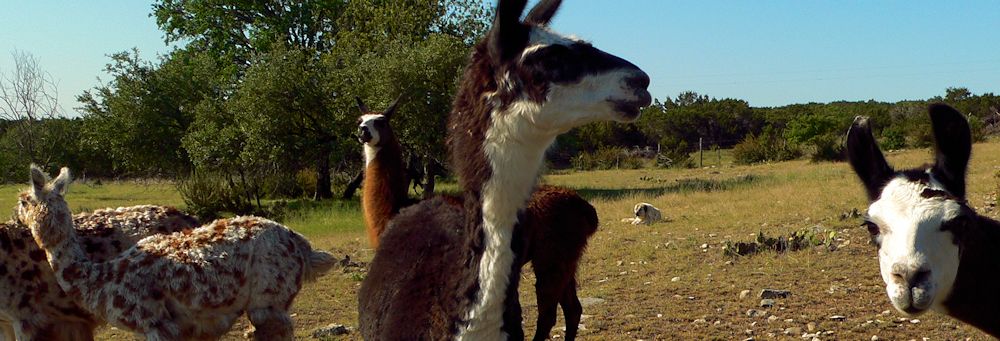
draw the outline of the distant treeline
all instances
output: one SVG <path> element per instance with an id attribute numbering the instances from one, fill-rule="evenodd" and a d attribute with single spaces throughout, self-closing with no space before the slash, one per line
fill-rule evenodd
<path id="1" fill-rule="evenodd" d="M 684 92 L 674 98 L 668 98 L 646 109 L 636 124 L 626 125 L 611 123 L 594 124 L 577 129 L 560 137 L 552 156 L 555 164 L 580 166 L 572 162 L 582 154 L 599 152 L 603 149 L 622 149 L 618 154 L 626 154 L 637 147 L 658 150 L 660 154 L 673 160 L 672 165 L 692 165 L 687 156 L 699 148 L 700 140 L 704 149 L 733 148 L 737 162 L 746 163 L 777 161 L 806 156 L 816 161 L 842 159 L 843 137 L 855 116 L 869 116 L 883 149 L 895 149 L 931 146 L 930 122 L 926 112 L 927 103 L 944 101 L 968 115 L 975 139 L 979 141 L 989 134 L 1000 132 L 1000 96 L 990 93 L 977 95 L 962 87 L 946 89 L 944 95 L 924 100 L 903 101 L 894 103 L 870 101 L 796 104 L 779 107 L 751 107 L 747 101 L 736 99 L 717 99 L 692 92 Z"/>
<path id="2" fill-rule="evenodd" d="M 758 143 L 778 151 L 772 155 L 766 153 L 740 161 L 749 163 L 781 160 L 806 155 L 818 160 L 835 160 L 840 156 L 843 135 L 855 116 L 869 116 L 884 150 L 928 147 L 933 143 L 925 107 L 932 102 L 945 102 L 967 114 L 977 141 L 1000 131 L 1000 97 L 991 93 L 976 95 L 963 88 L 947 88 L 945 95 L 923 100 L 891 103 L 874 101 L 795 104 L 779 107 L 751 107 L 746 101 L 735 99 L 717 99 L 691 92 L 653 103 L 635 124 L 601 123 L 587 125 L 560 136 L 557 145 L 549 154 L 550 162 L 557 168 L 567 167 L 582 154 L 596 155 L 602 151 L 643 149 L 655 151 L 681 161 L 690 153 L 698 150 L 699 139 L 704 149 L 725 148 L 747 149 Z M 100 115 L 87 115 L 82 118 L 55 118 L 34 122 L 34 148 L 40 157 L 34 161 L 53 167 L 65 165 L 77 170 L 80 176 L 96 178 L 142 177 L 184 178 L 197 166 L 185 144 L 183 132 L 157 134 L 156 122 L 138 122 L 133 143 L 143 148 L 123 148 L 129 155 L 117 156 L 111 153 L 117 149 L 99 144 L 120 137 L 131 128 L 112 122 L 105 122 Z M 4 182 L 23 182 L 26 178 L 26 164 L 29 159 L 17 142 L 26 138 L 19 127 L 26 122 L 0 121 L 0 176 Z M 342 182 L 351 177 L 360 166 L 360 148 L 349 134 L 345 134 L 344 148 L 331 158 L 330 163 Z M 287 170 L 301 178 L 310 176 L 299 172 L 312 170 L 311 164 Z M 445 113 L 441 111 L 435 121 L 443 120 Z M 353 129 L 353 122 L 345 122 L 346 129 Z M 227 151 L 238 155 L 239 150 Z M 779 155 L 784 148 L 786 155 Z"/>

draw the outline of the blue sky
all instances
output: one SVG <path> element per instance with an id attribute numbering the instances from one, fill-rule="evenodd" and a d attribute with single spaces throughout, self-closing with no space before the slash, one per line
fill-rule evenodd
<path id="1" fill-rule="evenodd" d="M 883 101 L 922 99 L 942 94 L 948 86 L 966 86 L 975 93 L 1000 92 L 1000 3 L 993 1 L 727 1 L 607 0 L 567 0 L 552 25 L 556 31 L 590 40 L 594 45 L 632 61 L 652 76 L 651 93 L 661 99 L 690 89 L 710 96 L 746 99 L 754 106 L 777 106 L 794 103 L 873 99 Z M 137 47 L 147 60 L 169 50 L 149 13 L 152 5 L 138 1 L 5 1 L 0 16 L 0 73 L 12 68 L 10 53 L 14 48 L 37 56 L 42 67 L 58 81 L 60 101 L 68 114 L 76 106 L 75 95 L 98 84 L 97 77 L 109 78 L 101 70 L 108 61 L 107 54 Z"/>

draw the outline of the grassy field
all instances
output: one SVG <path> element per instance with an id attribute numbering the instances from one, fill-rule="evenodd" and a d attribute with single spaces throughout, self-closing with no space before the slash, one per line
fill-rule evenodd
<path id="1" fill-rule="evenodd" d="M 730 340 L 780 338 L 801 340 L 804 333 L 817 333 L 820 339 L 868 340 L 875 336 L 883 340 L 988 338 L 977 330 L 934 313 L 914 318 L 904 317 L 890 307 L 878 271 L 875 248 L 867 244 L 868 234 L 849 213 L 866 205 L 862 189 L 846 163 L 789 162 L 749 166 L 728 165 L 686 170 L 615 170 L 545 176 L 544 182 L 576 189 L 598 209 L 602 222 L 582 262 L 579 278 L 580 296 L 596 302 L 585 307 L 581 338 L 607 340 Z M 289 215 L 284 223 L 308 236 L 315 246 L 360 262 L 363 266 L 339 270 L 305 287 L 294 306 L 298 337 L 307 339 L 315 329 L 334 322 L 356 328 L 356 292 L 373 252 L 365 245 L 357 203 L 332 202 L 320 204 L 295 203 L 304 207 Z M 101 186 L 78 185 L 70 189 L 70 207 L 81 210 L 138 203 L 183 204 L 171 185 L 106 184 Z M 726 242 L 749 241 L 759 232 L 774 236 L 802 230 L 813 231 L 825 236 L 834 231 L 835 239 L 828 245 L 779 254 L 771 252 L 737 258 L 724 255 L 721 249 Z M 975 145 L 969 177 L 969 202 L 982 213 L 995 217 L 997 213 L 985 209 L 998 188 L 994 175 L 1000 168 L 1000 141 Z M 631 206 L 640 201 L 653 203 L 663 211 L 666 221 L 650 226 L 632 226 L 619 221 L 631 215 Z M 527 335 L 533 335 L 535 310 L 531 271 L 526 268 L 521 291 Z M 919 165 L 931 159 L 929 150 L 911 150 L 888 154 L 888 160 L 899 168 Z M 793 293 L 770 308 L 760 308 L 757 293 L 764 288 L 789 290 Z M 126 332 L 104 327 L 98 339 L 132 340 Z M 14 203 L 14 186 L 0 188 L 0 205 Z M 240 340 L 246 322 L 242 320 L 229 337 Z M 706 154 L 706 166 L 715 164 L 715 155 Z M 338 339 L 353 340 L 361 338 L 354 332 Z M 739 297 L 743 290 L 750 290 L 749 297 Z M 560 327 L 553 334 L 561 337 Z"/>

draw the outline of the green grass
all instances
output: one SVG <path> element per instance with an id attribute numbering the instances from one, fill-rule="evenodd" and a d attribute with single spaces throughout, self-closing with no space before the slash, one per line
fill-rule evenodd
<path id="1" fill-rule="evenodd" d="M 858 218 L 840 218 L 844 213 L 867 207 L 863 190 L 846 163 L 811 163 L 805 160 L 744 166 L 726 162 L 721 166 L 692 169 L 643 169 L 562 173 L 545 176 L 543 182 L 576 189 L 596 207 L 602 223 L 591 239 L 578 274 L 580 297 L 599 297 L 605 302 L 584 308 L 582 339 L 608 340 L 663 339 L 691 340 L 765 338 L 802 339 L 797 335 L 784 335 L 785 328 L 806 328 L 807 323 L 816 323 L 818 331 L 833 331 L 821 339 L 868 340 L 875 334 L 881 339 L 986 339 L 983 333 L 936 313 L 919 316 L 920 323 L 898 323 L 902 317 L 889 305 L 878 270 L 876 252 Z M 365 263 L 374 255 L 366 244 L 357 201 L 291 202 L 283 223 L 308 236 L 315 247 Z M 336 322 L 357 328 L 356 293 L 364 272 L 357 268 L 335 272 L 304 288 L 293 307 L 297 338 L 306 339 L 315 328 Z M 183 204 L 170 184 L 148 185 L 110 183 L 96 188 L 81 184 L 70 188 L 68 199 L 73 210 L 145 203 L 179 205 Z M 805 230 L 836 233 L 834 252 L 825 246 L 787 253 L 764 252 L 753 256 L 733 258 L 721 252 L 727 242 L 751 241 L 758 232 L 773 236 Z M 969 205 L 994 218 L 998 212 L 982 209 L 996 197 L 999 179 L 994 176 L 1000 168 L 1000 141 L 975 145 L 969 172 Z M 633 226 L 619 220 L 631 216 L 632 205 L 640 201 L 653 203 L 662 210 L 666 221 L 648 226 Z M 756 293 L 765 288 L 792 290 L 792 297 L 782 300 L 763 317 L 747 317 L 746 310 L 759 309 Z M 525 269 L 521 292 L 526 334 L 533 335 L 536 310 L 531 270 Z M 886 158 L 898 168 L 918 166 L 932 159 L 929 149 L 892 152 Z M 14 205 L 14 193 L 23 186 L 0 186 L 0 205 Z M 124 332 L 104 327 L 98 340 L 129 340 Z M 240 339 L 247 322 L 242 319 L 226 339 Z M 443 182 L 437 188 L 452 192 L 458 190 L 454 182 Z M 751 299 L 738 299 L 741 290 L 751 290 Z M 832 321 L 831 315 L 846 315 L 846 321 Z M 359 340 L 357 332 L 340 339 Z M 561 321 L 553 334 L 560 334 Z"/>
<path id="2" fill-rule="evenodd" d="M 184 202 L 174 185 L 168 182 L 106 182 L 100 185 L 96 185 L 92 182 L 84 183 L 76 182 L 71 185 L 67 197 L 71 210 L 75 213 L 86 212 L 107 207 L 115 207 L 148 204 L 166 205 L 180 208 L 184 208 Z M 18 193 L 28 188 L 28 183 L 15 185 L 6 185 L 0 186 L 0 207 L 15 207 Z"/>
<path id="3" fill-rule="evenodd" d="M 358 201 L 327 200 L 319 203 L 304 200 L 288 203 L 287 212 L 282 222 L 308 237 L 318 237 L 331 234 L 356 233 L 362 232 L 364 224 L 360 210 L 360 206 Z"/>

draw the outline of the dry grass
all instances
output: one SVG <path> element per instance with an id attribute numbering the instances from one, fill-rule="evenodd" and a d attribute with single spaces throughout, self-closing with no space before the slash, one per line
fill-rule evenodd
<path id="1" fill-rule="evenodd" d="M 584 308 L 582 339 L 632 340 L 636 339 L 693 340 L 763 338 L 801 339 L 802 333 L 824 332 L 820 339 L 869 340 L 874 334 L 881 339 L 986 339 L 983 333 L 936 313 L 926 314 L 915 324 L 891 308 L 878 273 L 875 252 L 858 218 L 841 219 L 841 214 L 866 206 L 862 189 L 846 164 L 797 162 L 684 170 L 617 170 L 546 176 L 546 182 L 578 189 L 596 206 L 603 222 L 583 259 L 579 275 L 580 296 L 599 298 L 605 301 Z M 357 327 L 356 292 L 364 272 L 356 268 L 329 275 L 304 288 L 294 307 L 298 338 L 306 339 L 317 328 L 333 322 Z M 315 246 L 365 262 L 373 256 L 365 245 L 355 205 L 331 207 L 332 213 L 315 210 L 288 220 L 289 225 L 307 234 Z M 823 247 L 781 254 L 769 253 L 735 259 L 723 255 L 721 248 L 726 241 L 748 241 L 760 230 L 771 236 L 804 229 L 837 232 L 836 250 Z M 998 189 L 994 175 L 1000 167 L 1000 142 L 975 145 L 969 180 L 969 201 L 982 212 L 988 197 Z M 668 220 L 651 226 L 634 226 L 619 222 L 639 200 L 652 203 L 661 209 Z M 521 292 L 527 335 L 533 335 L 535 314 L 531 271 L 526 268 Z M 901 168 L 919 165 L 930 160 L 929 150 L 911 150 L 888 155 L 889 161 Z M 769 309 L 759 308 L 758 292 L 764 288 L 791 290 L 792 294 Z M 104 328 L 98 339 L 127 340 L 132 338 L 121 331 Z M 242 339 L 243 320 L 226 339 Z M 352 222 L 327 229 L 321 228 L 332 220 Z M 763 316 L 750 317 L 746 314 L 749 309 L 767 311 Z M 71 203 L 81 200 L 78 186 L 69 197 Z M 789 327 L 802 329 L 791 336 L 784 333 Z M 742 290 L 751 290 L 749 298 L 739 299 Z M 355 333 L 338 339 L 353 340 L 361 338 Z M 807 324 L 815 323 L 816 331 L 808 331 Z M 844 316 L 843 320 L 829 319 L 835 315 Z"/>

